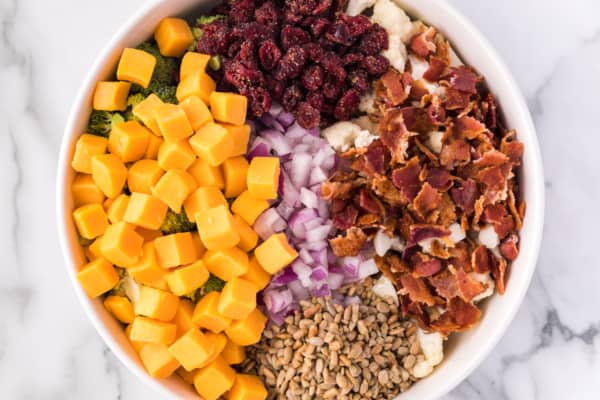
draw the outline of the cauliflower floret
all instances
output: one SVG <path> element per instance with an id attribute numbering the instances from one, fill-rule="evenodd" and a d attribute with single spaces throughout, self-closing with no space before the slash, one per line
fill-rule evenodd
<path id="1" fill-rule="evenodd" d="M 407 51 L 400 34 L 392 33 L 388 32 L 388 36 L 389 46 L 387 50 L 382 51 L 382 55 L 388 59 L 393 67 L 399 71 L 404 71 L 406 63 L 407 57 Z"/>
<path id="2" fill-rule="evenodd" d="M 376 2 L 376 0 L 349 0 L 346 12 L 348 15 L 355 16 L 360 14 L 366 9 L 373 6 Z"/>
<path id="3" fill-rule="evenodd" d="M 378 131 L 378 127 L 368 116 L 364 115 L 359 117 L 352 120 L 352 122 L 359 126 L 362 129 L 371 132 L 376 132 Z"/>
<path id="4" fill-rule="evenodd" d="M 374 112 L 375 111 L 374 104 L 375 97 L 372 91 L 362 96 L 359 105 L 359 110 L 364 113 L 370 114 Z"/>
<path id="5" fill-rule="evenodd" d="M 437 131 L 433 131 L 429 133 L 429 135 L 426 144 L 430 149 L 436 153 L 440 154 L 443 145 L 442 140 L 444 133 L 445 132 Z"/>
<path id="6" fill-rule="evenodd" d="M 399 6 L 390 0 L 377 0 L 373 10 L 372 21 L 379 24 L 391 34 L 396 34 L 401 37 L 412 30 L 412 24 L 409 17 L 407 15 Z"/>
<path id="7" fill-rule="evenodd" d="M 479 243 L 485 246 L 490 249 L 496 248 L 499 244 L 499 238 L 493 226 L 494 225 L 488 225 L 479 231 L 478 239 Z"/>
<path id="8" fill-rule="evenodd" d="M 365 147 L 369 146 L 372 142 L 378 138 L 378 137 L 379 136 L 373 135 L 367 130 L 363 130 L 359 131 L 355 138 L 354 142 L 354 146 L 357 148 Z"/>
<path id="9" fill-rule="evenodd" d="M 417 332 L 417 337 L 425 359 L 416 363 L 413 368 L 412 373 L 416 378 L 422 378 L 432 373 L 434 367 L 442 361 L 444 356 L 443 351 L 443 338 L 440 333 L 437 332 L 427 333 L 418 327 Z"/>
<path id="10" fill-rule="evenodd" d="M 382 257 L 386 254 L 388 250 L 392 249 L 398 251 L 403 251 L 405 247 L 404 241 L 398 237 L 390 237 L 384 230 L 380 229 L 376 234 L 373 243 L 375 251 L 378 256 Z"/>
<path id="11" fill-rule="evenodd" d="M 392 297 L 394 301 L 397 306 L 399 305 L 399 301 L 397 293 L 395 288 L 392 282 L 386 277 L 383 274 L 375 283 L 372 288 L 373 293 L 377 296 L 381 298 Z"/>
<path id="12" fill-rule="evenodd" d="M 323 131 L 323 135 L 334 149 L 338 151 L 348 151 L 352 146 L 359 147 L 365 147 L 367 146 L 378 137 L 373 135 L 368 131 L 363 129 L 355 123 L 347 121 L 341 121 L 331 126 Z"/>
<path id="13" fill-rule="evenodd" d="M 455 223 L 449 226 L 449 228 L 451 234 L 449 238 L 452 243 L 457 243 L 463 240 L 466 236 L 465 231 L 464 233 L 461 226 L 459 223 Z"/>
<path id="14" fill-rule="evenodd" d="M 483 273 L 469 272 L 469 276 L 475 280 L 484 284 L 487 285 L 486 290 L 473 298 L 473 302 L 476 303 L 486 298 L 491 296 L 494 292 L 495 288 L 495 284 L 489 273 Z"/>

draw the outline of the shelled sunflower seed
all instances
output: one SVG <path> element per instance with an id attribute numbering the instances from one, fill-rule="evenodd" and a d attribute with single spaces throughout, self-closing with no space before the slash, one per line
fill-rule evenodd
<path id="1" fill-rule="evenodd" d="M 282 326 L 271 326 L 265 330 L 261 342 L 248 349 L 248 359 L 242 366 L 244 371 L 256 373 L 262 378 L 269 390 L 269 399 L 338 399 L 342 400 L 377 399 L 389 399 L 406 390 L 417 380 L 408 372 L 415 363 L 424 359 L 416 334 L 417 327 L 414 323 L 402 319 L 392 298 L 381 299 L 371 291 L 373 280 L 368 278 L 360 284 L 341 289 L 342 294 L 357 297 L 361 301 L 345 306 L 335 303 L 329 298 L 320 298 L 299 303 L 302 308 L 287 318 Z"/>

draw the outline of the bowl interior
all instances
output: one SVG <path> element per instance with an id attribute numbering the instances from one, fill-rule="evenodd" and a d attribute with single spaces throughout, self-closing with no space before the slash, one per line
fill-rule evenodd
<path id="1" fill-rule="evenodd" d="M 535 267 L 541 239 L 544 189 L 540 154 L 533 125 L 526 105 L 517 87 L 506 68 L 489 44 L 473 26 L 445 2 L 433 0 L 397 0 L 413 17 L 417 17 L 437 27 L 450 41 L 464 62 L 473 66 L 484 75 L 490 88 L 502 108 L 507 126 L 517 130 L 518 139 L 525 144 L 521 181 L 523 189 L 522 195 L 527 203 L 527 213 L 521 233 L 521 253 L 512 266 L 509 285 L 504 296 L 494 296 L 486 302 L 483 318 L 479 326 L 465 333 L 453 336 L 445 347 L 445 360 L 432 374 L 398 397 L 404 400 L 437 398 L 452 389 L 478 365 L 498 341 L 514 316 L 525 294 Z M 111 40 L 90 71 L 73 106 L 65 132 L 58 168 L 57 193 L 57 211 L 60 240 L 67 263 L 67 269 L 79 299 L 96 329 L 117 357 L 138 377 L 166 397 L 197 398 L 195 392 L 177 378 L 157 380 L 148 376 L 121 327 L 105 309 L 100 300 L 89 300 L 74 276 L 85 260 L 71 217 L 72 205 L 70 185 L 74 176 L 69 160 L 72 156 L 77 138 L 85 128 L 91 107 L 91 99 L 96 82 L 108 78 L 113 72 L 123 47 L 136 45 L 151 36 L 156 24 L 165 16 L 178 16 L 209 9 L 211 0 L 182 0 L 176 1 L 159 0 L 150 3 L 138 11 Z"/>

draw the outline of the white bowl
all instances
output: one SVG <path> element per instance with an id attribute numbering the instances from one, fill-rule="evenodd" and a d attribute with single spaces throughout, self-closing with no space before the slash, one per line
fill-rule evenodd
<path id="1" fill-rule="evenodd" d="M 542 235 L 544 208 L 544 184 L 541 159 L 534 127 L 526 104 L 518 88 L 506 67 L 488 42 L 469 21 L 443 0 L 397 0 L 409 13 L 438 28 L 451 42 L 464 61 L 473 66 L 486 78 L 488 85 L 500 104 L 508 126 L 517 130 L 518 139 L 526 145 L 521 178 L 524 198 L 527 204 L 527 213 L 521 233 L 520 254 L 513 264 L 506 292 L 503 296 L 496 295 L 487 302 L 481 324 L 468 332 L 453 336 L 445 348 L 445 360 L 431 375 L 400 396 L 402 400 L 438 398 L 451 390 L 470 374 L 496 345 L 515 315 L 525 295 L 535 268 Z M 80 90 L 71 111 L 65 131 L 58 165 L 57 188 L 57 214 L 59 234 L 68 272 L 78 297 L 93 325 L 111 350 L 139 378 L 159 393 L 169 398 L 198 398 L 193 390 L 176 378 L 158 380 L 150 377 L 145 371 L 121 327 L 105 309 L 100 300 L 90 300 L 76 280 L 76 271 L 84 262 L 84 254 L 78 243 L 71 213 L 73 205 L 71 197 L 70 185 L 74 176 L 70 163 L 76 140 L 84 130 L 91 107 L 91 100 L 96 81 L 108 78 L 114 70 L 122 49 L 128 46 L 134 46 L 150 37 L 158 22 L 164 17 L 186 15 L 195 10 L 206 11 L 213 2 L 208 0 L 158 0 L 144 6 L 114 35 L 91 69 Z"/>

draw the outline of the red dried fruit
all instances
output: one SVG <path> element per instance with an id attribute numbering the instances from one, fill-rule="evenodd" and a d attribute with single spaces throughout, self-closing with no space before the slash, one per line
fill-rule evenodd
<path id="1" fill-rule="evenodd" d="M 264 69 L 268 71 L 274 68 L 280 60 L 282 55 L 281 50 L 277 46 L 274 41 L 270 40 L 262 43 L 259 48 L 259 59 L 261 64 Z"/>
<path id="2" fill-rule="evenodd" d="M 315 10 L 317 6 L 317 0 L 285 0 L 285 5 L 289 11 L 295 14 L 306 16 L 311 14 L 313 10 Z"/>
<path id="3" fill-rule="evenodd" d="M 283 20 L 287 23 L 293 25 L 297 25 L 303 20 L 303 16 L 299 14 L 294 13 L 288 10 L 284 12 Z"/>
<path id="4" fill-rule="evenodd" d="M 349 53 L 343 56 L 343 65 L 346 66 L 357 64 L 361 64 L 364 59 L 364 55 L 357 53 Z"/>
<path id="5" fill-rule="evenodd" d="M 247 68 L 254 69 L 258 69 L 258 66 L 256 54 L 256 47 L 253 41 L 246 40 L 242 44 L 236 59 L 243 63 Z"/>
<path id="6" fill-rule="evenodd" d="M 297 84 L 293 84 L 285 89 L 282 99 L 282 105 L 286 111 L 290 112 L 294 111 L 301 100 L 303 96 L 302 90 Z"/>
<path id="7" fill-rule="evenodd" d="M 295 46 L 288 49 L 285 55 L 281 59 L 275 74 L 276 79 L 292 79 L 299 76 L 307 60 L 306 50 L 299 46 Z"/>
<path id="8" fill-rule="evenodd" d="M 265 25 L 276 25 L 278 21 L 279 16 L 279 12 L 277 6 L 271 1 L 267 1 L 257 8 L 254 13 L 256 22 Z"/>
<path id="9" fill-rule="evenodd" d="M 224 75 L 224 79 L 240 91 L 246 90 L 251 87 L 265 86 L 265 81 L 264 76 L 261 71 L 245 67 L 240 61 L 234 61 L 223 66 L 225 70 Z"/>
<path id="10" fill-rule="evenodd" d="M 310 60 L 319 63 L 323 59 L 325 52 L 322 47 L 315 43 L 307 43 L 304 47 Z"/>
<path id="11" fill-rule="evenodd" d="M 311 41 L 310 36 L 307 32 L 300 28 L 291 26 L 292 25 L 285 25 L 282 30 L 280 36 L 282 47 L 285 51 L 294 46 L 301 46 Z"/>
<path id="12" fill-rule="evenodd" d="M 304 20 L 303 26 L 308 27 L 313 37 L 316 38 L 320 37 L 324 33 L 328 27 L 330 23 L 328 19 L 320 17 L 311 17 Z"/>
<path id="13" fill-rule="evenodd" d="M 338 17 L 341 20 L 349 27 L 350 33 L 353 38 L 356 38 L 364 34 L 372 28 L 372 24 L 368 17 L 362 15 L 350 16 L 346 14 L 339 14 Z"/>
<path id="14" fill-rule="evenodd" d="M 332 0 L 322 0 L 318 6 L 316 6 L 312 12 L 313 15 L 317 15 L 327 13 L 330 9 L 332 4 Z"/>
<path id="15" fill-rule="evenodd" d="M 374 55 L 376 56 L 368 55 L 363 61 L 361 65 L 366 69 L 369 74 L 375 77 L 378 77 L 384 74 L 388 69 L 390 65 L 389 60 L 385 57 L 381 55 Z"/>
<path id="16" fill-rule="evenodd" d="M 357 113 L 360 100 L 360 96 L 357 90 L 353 89 L 350 89 L 340 98 L 335 108 L 334 113 L 335 117 L 340 121 L 347 120 Z"/>
<path id="17" fill-rule="evenodd" d="M 309 92 L 306 97 L 306 101 L 310 103 L 313 107 L 319 110 L 322 110 L 325 100 L 323 94 L 319 92 Z"/>
<path id="18" fill-rule="evenodd" d="M 321 61 L 321 64 L 326 72 L 331 76 L 335 78 L 336 82 L 340 83 L 344 81 L 347 75 L 347 73 L 343 66 L 343 61 L 336 53 L 330 52 L 324 55 Z"/>
<path id="19" fill-rule="evenodd" d="M 266 87 L 269 92 L 270 93 L 272 98 L 278 100 L 278 101 L 282 99 L 283 94 L 285 87 L 284 88 L 284 83 L 273 78 L 269 76 L 266 79 Z"/>
<path id="20" fill-rule="evenodd" d="M 354 38 L 352 34 L 351 35 L 351 30 L 347 23 L 342 20 L 337 19 L 334 23 L 330 25 L 325 34 L 325 38 L 332 42 L 346 46 L 350 46 L 354 42 Z"/>
<path id="21" fill-rule="evenodd" d="M 202 29 L 203 33 L 197 44 L 198 51 L 204 53 L 213 55 L 218 54 L 223 54 L 227 53 L 229 41 L 228 42 L 230 30 L 224 19 L 219 19 L 211 23 L 204 25 Z"/>
<path id="22" fill-rule="evenodd" d="M 306 129 L 314 128 L 319 126 L 320 120 L 320 112 L 310 104 L 307 102 L 302 102 L 298 104 L 295 116 L 297 121 L 300 126 Z"/>
<path id="23" fill-rule="evenodd" d="M 383 50 L 388 49 L 389 45 L 388 35 L 384 28 L 377 24 L 373 24 L 369 31 L 365 33 L 361 39 L 358 45 L 358 51 L 366 55 L 374 55 L 378 54 Z"/>
<path id="24" fill-rule="evenodd" d="M 323 84 L 322 91 L 325 98 L 329 100 L 334 100 L 338 99 L 342 89 L 340 85 L 338 84 L 336 80 L 331 79 L 327 79 L 325 83 Z"/>
<path id="25" fill-rule="evenodd" d="M 255 0 L 238 0 L 230 2 L 230 7 L 229 16 L 234 23 L 237 24 L 250 21 L 254 14 L 255 4 Z"/>
<path id="26" fill-rule="evenodd" d="M 324 73 L 322 68 L 318 65 L 314 65 L 307 68 L 304 72 L 302 78 L 302 82 L 305 88 L 311 91 L 315 91 L 319 89 L 323 85 L 324 81 Z"/>
<path id="27" fill-rule="evenodd" d="M 249 109 L 252 116 L 259 117 L 261 116 L 270 109 L 271 105 L 271 97 L 269 93 L 264 88 L 260 87 L 254 87 L 243 93 L 248 99 L 249 105 Z"/>
<path id="28" fill-rule="evenodd" d="M 347 78 L 351 86 L 355 89 L 361 94 L 362 94 L 369 90 L 369 82 L 368 73 L 361 69 L 353 69 L 349 74 Z"/>

